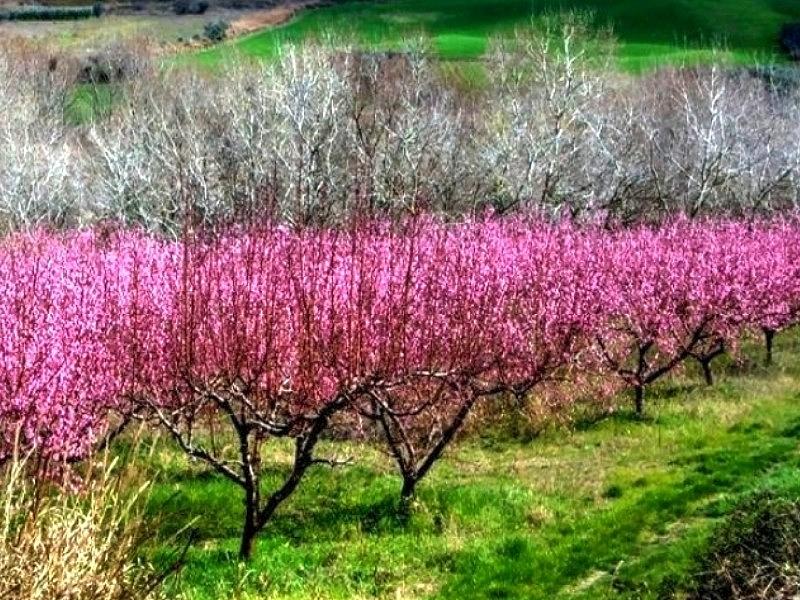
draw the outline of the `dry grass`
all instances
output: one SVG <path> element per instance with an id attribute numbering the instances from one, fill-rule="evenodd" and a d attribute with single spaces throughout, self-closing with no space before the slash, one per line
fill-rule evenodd
<path id="1" fill-rule="evenodd" d="M 202 34 L 204 26 L 207 22 L 220 19 L 230 21 L 248 13 L 248 11 L 221 9 L 210 9 L 205 15 L 144 14 L 111 14 L 98 19 L 90 19 L 75 21 L 17 21 L 0 23 L 0 38 L 8 38 L 15 37 L 40 41 L 50 44 L 57 48 L 85 52 L 95 52 L 108 45 L 127 40 L 145 38 L 153 45 L 159 47 L 162 52 L 169 52 L 183 46 L 179 40 L 190 40 L 193 36 Z"/>
<path id="2" fill-rule="evenodd" d="M 300 0 L 285 3 L 271 8 L 245 12 L 239 17 L 231 21 L 231 28 L 228 33 L 230 37 L 245 35 L 263 29 L 270 27 L 274 27 L 285 24 L 294 17 L 296 13 L 302 9 L 319 4 L 318 0 Z"/>
<path id="3" fill-rule="evenodd" d="M 208 43 L 194 37 L 202 35 L 205 23 L 222 19 L 232 24 L 227 37 L 240 37 L 265 29 L 286 24 L 301 10 L 318 4 L 318 0 L 288 0 L 273 7 L 260 9 L 237 9 L 214 6 L 202 15 L 176 15 L 169 12 L 145 12 L 137 13 L 117 12 L 105 15 L 100 19 L 88 19 L 76 21 L 20 21 L 0 23 L 0 38 L 15 37 L 42 41 L 64 49 L 91 51 L 124 40 L 146 38 L 164 53 L 174 52 L 193 45 L 204 46 Z M 0 0 L 1 7 L 5 0 Z"/>
<path id="4" fill-rule="evenodd" d="M 162 597 L 158 591 L 163 577 L 137 557 L 148 536 L 139 510 L 148 488 L 147 484 L 131 481 L 130 469 L 118 469 L 114 462 L 106 461 L 87 469 L 87 474 L 70 484 L 76 486 L 77 493 L 66 493 L 31 467 L 32 461 L 16 458 L 0 470 L 0 597 L 4 600 L 140 600 Z"/>

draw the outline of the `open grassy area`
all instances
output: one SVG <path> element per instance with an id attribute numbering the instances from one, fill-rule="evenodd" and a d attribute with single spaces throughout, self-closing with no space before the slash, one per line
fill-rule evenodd
<path id="1" fill-rule="evenodd" d="M 530 440 L 513 439 L 497 430 L 462 441 L 420 487 L 420 497 L 409 518 L 402 518 L 395 508 L 399 482 L 381 452 L 328 442 L 321 452 L 354 455 L 354 464 L 334 471 L 321 466 L 303 483 L 259 541 L 254 561 L 246 567 L 235 562 L 242 505 L 237 488 L 185 460 L 161 441 L 148 461 L 161 472 L 150 510 L 159 516 L 159 539 L 166 539 L 188 524 L 196 539 L 180 579 L 172 584 L 171 592 L 190 599 L 245 598 L 668 598 L 690 585 L 710 532 L 740 496 L 767 486 L 792 499 L 800 495 L 800 339 L 784 334 L 778 346 L 778 364 L 768 369 L 758 366 L 758 349 L 754 349 L 746 371 L 727 365 L 714 388 L 703 387 L 693 371 L 665 383 L 650 398 L 648 419 L 638 420 L 625 410 L 596 421 L 580 421 L 570 429 L 556 428 Z"/>
<path id="2" fill-rule="evenodd" d="M 443 57 L 464 59 L 473 58 L 483 53 L 489 36 L 509 31 L 546 12 L 575 9 L 593 11 L 599 24 L 611 23 L 621 42 L 621 63 L 627 68 L 638 69 L 663 61 L 694 61 L 706 59 L 708 49 L 716 44 L 725 45 L 733 58 L 739 60 L 766 59 L 778 53 L 777 37 L 782 23 L 800 20 L 800 4 L 789 0 L 654 0 L 647 2 L 636 0 L 435 0 L 395 0 L 391 1 L 348 1 L 337 5 L 305 11 L 287 25 L 258 33 L 200 54 L 206 64 L 218 61 L 233 49 L 249 56 L 271 56 L 278 44 L 331 32 L 352 35 L 368 43 L 390 44 L 405 36 L 421 31 L 431 35 Z"/>
<path id="3" fill-rule="evenodd" d="M 218 9 L 209 11 L 206 15 L 135 14 L 119 15 L 105 15 L 98 19 L 90 19 L 78 21 L 48 21 L 0 22 L 0 36 L 20 36 L 33 39 L 44 40 L 64 49 L 83 51 L 92 51 L 125 39 L 146 38 L 157 44 L 165 44 L 168 49 L 180 38 L 188 40 L 194 36 L 202 33 L 205 23 L 216 19 L 235 20 L 242 11 Z"/>

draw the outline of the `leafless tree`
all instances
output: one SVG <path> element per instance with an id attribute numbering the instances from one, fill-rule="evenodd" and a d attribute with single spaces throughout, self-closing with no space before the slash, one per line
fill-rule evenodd
<path id="1" fill-rule="evenodd" d="M 798 206 L 800 95 L 790 87 L 775 88 L 766 77 L 718 62 L 705 67 L 667 68 L 634 77 L 616 69 L 614 35 L 594 27 L 590 14 L 553 17 L 492 45 L 483 65 L 488 84 L 466 92 L 449 81 L 426 40 L 412 40 L 399 52 L 370 52 L 320 43 L 286 46 L 274 60 L 260 65 L 234 60 L 217 74 L 182 68 L 156 70 L 145 49 L 112 46 L 95 61 L 111 82 L 88 81 L 83 88 L 103 108 L 88 122 L 74 122 L 74 84 L 85 76 L 82 62 L 31 47 L 0 46 L 0 159 L 0 226 L 7 230 L 43 224 L 65 226 L 110 220 L 175 236 L 186 226 L 269 218 L 296 225 L 337 223 L 355 214 L 399 214 L 426 209 L 454 215 L 479 212 L 489 206 L 500 212 L 527 211 L 549 216 L 618 223 L 658 220 L 673 214 L 764 214 Z"/>

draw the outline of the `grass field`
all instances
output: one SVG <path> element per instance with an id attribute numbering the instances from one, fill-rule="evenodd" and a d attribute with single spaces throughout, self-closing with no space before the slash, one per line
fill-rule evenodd
<path id="1" fill-rule="evenodd" d="M 419 499 L 407 520 L 396 511 L 399 482 L 382 453 L 331 442 L 322 451 L 355 454 L 355 463 L 334 472 L 322 466 L 303 483 L 259 541 L 253 563 L 246 567 L 235 563 L 242 504 L 236 489 L 216 476 L 188 463 L 161 441 L 147 461 L 161 473 L 149 508 L 159 524 L 157 539 L 165 540 L 188 525 L 196 539 L 180 579 L 171 583 L 170 593 L 189 599 L 246 598 L 438 598 L 668 598 L 691 583 L 710 533 L 741 496 L 767 487 L 793 498 L 800 496 L 800 339 L 784 335 L 778 346 L 778 364 L 767 370 L 759 366 L 756 348 L 746 373 L 728 366 L 713 389 L 702 386 L 692 372 L 665 383 L 652 398 L 647 419 L 639 420 L 624 410 L 598 421 L 578 421 L 572 428 L 557 428 L 527 440 L 493 430 L 460 443 L 421 486 Z"/>
<path id="2" fill-rule="evenodd" d="M 391 44 L 405 36 L 422 31 L 432 36 L 439 51 L 447 58 L 469 59 L 483 54 L 489 36 L 507 32 L 546 12 L 575 9 L 594 11 L 598 25 L 611 23 L 621 43 L 621 63 L 632 70 L 663 61 L 703 60 L 711 47 L 722 43 L 736 60 L 767 59 L 778 53 L 777 38 L 782 23 L 800 20 L 800 3 L 789 0 L 590 0 L 393 0 L 389 1 L 347 1 L 338 5 L 305 11 L 290 23 L 278 28 L 267 30 L 202 53 L 200 58 L 209 64 L 218 61 L 234 48 L 247 56 L 263 57 L 271 55 L 279 44 L 329 32 L 351 35 L 369 44 Z"/>
<path id="3" fill-rule="evenodd" d="M 127 38 L 147 38 L 158 44 L 175 45 L 179 38 L 187 40 L 198 34 L 202 34 L 205 23 L 217 19 L 234 20 L 244 12 L 222 9 L 214 9 L 203 15 L 186 15 L 152 14 L 106 15 L 99 19 L 89 19 L 77 21 L 46 21 L 0 22 L 0 36 L 20 36 L 48 41 L 62 48 L 74 50 L 95 50 Z"/>

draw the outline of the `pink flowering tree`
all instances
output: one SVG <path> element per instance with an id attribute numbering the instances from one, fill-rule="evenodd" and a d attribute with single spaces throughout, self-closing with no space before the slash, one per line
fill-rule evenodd
<path id="1" fill-rule="evenodd" d="M 274 228 L 207 240 L 188 240 L 170 247 L 157 296 L 141 286 L 131 313 L 134 348 L 127 356 L 142 363 L 129 394 L 147 414 L 152 414 L 189 457 L 205 462 L 243 490 L 245 511 L 239 554 L 242 559 L 250 558 L 257 534 L 264 528 L 282 502 L 294 491 L 309 468 L 315 463 L 314 449 L 331 416 L 344 408 L 363 383 L 346 365 L 331 364 L 332 356 L 347 361 L 343 348 L 347 317 L 337 295 L 339 249 L 326 238 L 308 244 L 301 237 Z M 292 438 L 293 455 L 288 473 L 277 487 L 267 492 L 262 486 L 264 453 L 275 438 Z"/>
<path id="2" fill-rule="evenodd" d="M 119 429 L 110 426 L 109 413 L 119 401 L 120 383 L 109 336 L 114 326 L 119 279 L 115 266 L 91 232 L 60 236 L 38 233 L 14 236 L 3 241 L 0 251 L 0 410 L 0 463 L 15 451 L 34 455 L 44 469 L 51 471 L 82 458 L 110 440 Z"/>
<path id="3" fill-rule="evenodd" d="M 497 229 L 491 223 L 443 224 L 427 219 L 406 221 L 400 234 L 392 239 L 386 255 L 386 279 L 388 290 L 386 311 L 389 334 L 395 347 L 395 367 L 383 386 L 370 391 L 358 407 L 359 415 L 377 424 L 402 477 L 401 502 L 405 506 L 414 494 L 417 484 L 431 469 L 464 425 L 476 402 L 485 393 L 475 384 L 476 378 L 496 368 L 497 353 L 493 341 L 503 313 L 502 266 L 496 260 Z"/>
<path id="4" fill-rule="evenodd" d="M 591 245 L 569 226 L 553 227 L 541 222 L 517 219 L 501 220 L 490 219 L 449 226 L 429 224 L 413 242 L 424 251 L 411 252 L 402 267 L 417 273 L 413 319 L 420 323 L 411 330 L 424 332 L 426 341 L 422 346 L 434 354 L 420 357 L 418 364 L 404 370 L 405 377 L 392 385 L 368 395 L 369 402 L 361 406 L 361 414 L 377 422 L 402 477 L 401 501 L 404 506 L 411 499 L 420 480 L 426 476 L 465 424 L 477 401 L 506 393 L 523 399 L 538 385 L 555 376 L 565 376 L 581 355 L 587 333 L 599 314 L 593 300 L 598 282 L 596 263 Z"/>
<path id="5" fill-rule="evenodd" d="M 698 234 L 706 238 L 706 257 L 705 270 L 695 285 L 706 290 L 706 301 L 703 306 L 708 315 L 707 334 L 689 354 L 701 364 L 707 384 L 713 383 L 711 361 L 727 350 L 737 350 L 739 339 L 745 332 L 762 331 L 766 344 L 766 364 L 772 363 L 772 347 L 775 333 L 795 324 L 800 313 L 800 253 L 797 242 L 798 230 L 795 222 L 772 221 L 703 223 L 698 226 Z"/>
<path id="6" fill-rule="evenodd" d="M 246 560 L 251 554 L 254 540 L 313 465 L 333 461 L 315 457 L 315 449 L 330 420 L 366 397 L 375 397 L 419 377 L 437 376 L 438 369 L 459 362 L 448 355 L 453 348 L 439 337 L 444 322 L 433 318 L 443 299 L 430 300 L 438 292 L 425 284 L 428 271 L 420 260 L 429 265 L 435 257 L 425 255 L 427 248 L 417 244 L 416 226 L 368 223 L 337 231 L 308 229 L 290 231 L 275 227 L 230 232 L 217 239 L 187 241 L 165 250 L 171 258 L 161 265 L 161 288 L 155 292 L 140 283 L 131 311 L 131 351 L 119 353 L 130 357 L 130 370 L 138 372 L 128 395 L 157 419 L 187 454 L 208 464 L 243 489 L 246 507 L 239 555 Z M 291 438 L 295 450 L 284 480 L 272 490 L 263 489 L 263 460 L 276 438 Z"/>
<path id="7" fill-rule="evenodd" d="M 581 230 L 567 223 L 551 226 L 539 222 L 521 221 L 513 227 L 507 226 L 504 242 L 496 251 L 495 261 L 507 264 L 505 281 L 502 285 L 503 308 L 492 344 L 497 355 L 489 386 L 520 397 L 527 395 L 537 386 L 548 381 L 562 381 L 576 378 L 575 368 L 590 369 L 588 346 L 594 333 L 603 322 L 605 305 L 600 301 L 604 279 L 602 253 L 598 243 L 598 232 L 591 228 Z"/>
<path id="8" fill-rule="evenodd" d="M 605 252 L 605 280 L 601 287 L 606 322 L 595 338 L 600 363 L 634 392 L 636 414 L 643 413 L 645 387 L 672 371 L 693 355 L 707 366 L 724 348 L 724 344 L 736 336 L 740 322 L 735 273 L 736 258 L 724 254 L 732 246 L 725 236 L 735 232 L 721 231 L 711 224 L 680 221 L 656 229 L 642 228 L 618 232 L 599 241 Z"/>
<path id="9" fill-rule="evenodd" d="M 800 226 L 795 219 L 751 224 L 745 228 L 750 249 L 746 254 L 747 278 L 744 286 L 747 293 L 745 311 L 749 316 L 751 328 L 762 333 L 765 343 L 765 364 L 770 365 L 773 360 L 773 347 L 775 334 L 796 324 L 800 318 Z"/>
<path id="10" fill-rule="evenodd" d="M 754 291 L 751 287 L 753 275 L 760 278 L 767 275 L 757 263 L 758 257 L 763 251 L 769 232 L 759 230 L 754 233 L 752 227 L 736 222 L 703 222 L 695 224 L 685 224 L 687 240 L 702 257 L 702 262 L 689 273 L 694 311 L 704 316 L 705 325 L 703 334 L 688 351 L 688 355 L 700 365 L 706 385 L 714 385 L 712 361 L 727 352 L 737 353 L 740 338 L 750 325 L 753 317 L 751 299 Z"/>
<path id="11" fill-rule="evenodd" d="M 663 226 L 613 231 L 515 218 L 446 223 L 428 216 L 398 222 L 368 221 L 337 229 L 251 227 L 168 242 L 132 232 L 18 235 L 2 241 L 0 253 L 0 462 L 8 458 L 16 445 L 52 464 L 76 461 L 109 442 L 133 418 L 158 421 L 188 456 L 205 463 L 241 488 L 246 503 L 239 555 L 249 558 L 257 537 L 315 464 L 336 465 L 335 459 L 318 456 L 318 444 L 333 421 L 356 438 L 364 421 L 381 433 L 403 480 L 401 495 L 404 505 L 464 427 L 478 401 L 501 394 L 524 398 L 550 382 L 568 381 L 572 391 L 589 382 L 633 389 L 637 413 L 643 411 L 645 388 L 692 358 L 700 362 L 710 383 L 713 358 L 736 347 L 744 331 L 780 330 L 796 323 L 800 307 L 800 227 L 792 220 L 747 223 L 679 220 Z M 292 449 L 280 480 L 270 487 L 265 480 L 266 463 L 284 459 L 286 442 Z"/>

